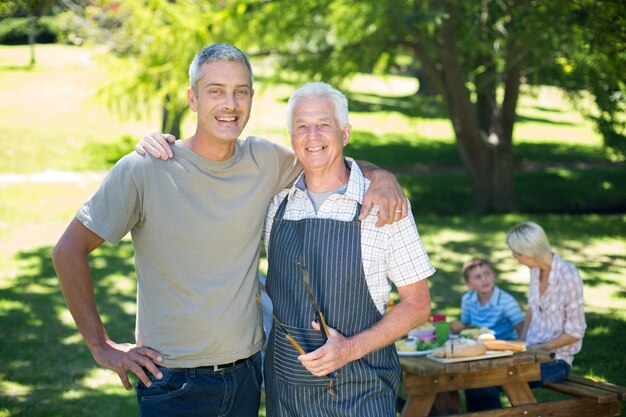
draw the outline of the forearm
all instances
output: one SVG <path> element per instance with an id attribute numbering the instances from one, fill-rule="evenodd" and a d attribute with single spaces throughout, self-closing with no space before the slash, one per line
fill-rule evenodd
<path id="1" fill-rule="evenodd" d="M 61 290 L 69 310 L 80 332 L 92 352 L 108 340 L 103 324 L 97 311 L 91 274 L 88 261 L 88 254 L 103 241 L 96 238 L 89 243 L 75 239 L 76 236 L 86 236 L 82 230 L 83 226 L 74 220 L 53 251 L 53 259 Z"/>
<path id="2" fill-rule="evenodd" d="M 392 343 L 396 340 L 407 334 L 410 330 L 426 322 L 430 316 L 430 305 L 426 306 L 419 306 L 411 305 L 407 302 L 400 302 L 394 306 L 392 310 L 386 313 L 380 321 L 373 326 L 360 333 L 349 338 L 351 346 L 352 356 L 351 361 L 359 359 L 369 353 Z"/>
<path id="3" fill-rule="evenodd" d="M 86 260 L 76 259 L 70 256 L 55 257 L 55 266 L 57 270 L 60 286 L 62 292 L 69 310 L 75 322 L 78 329 L 84 338 L 90 350 L 96 349 L 107 340 L 107 337 L 103 325 L 97 312 L 91 276 Z"/>
<path id="4" fill-rule="evenodd" d="M 572 336 L 566 333 L 562 333 L 558 337 L 539 346 L 538 347 L 544 350 L 552 352 L 560 348 L 574 343 L 578 341 L 578 338 Z"/>
<path id="5" fill-rule="evenodd" d="M 514 326 L 515 329 L 518 337 L 518 340 L 523 340 L 524 330 L 524 326 L 525 320 L 520 322 L 515 325 Z"/>
<path id="6" fill-rule="evenodd" d="M 370 162 L 362 160 L 357 160 L 359 161 L 355 161 L 359 167 L 364 176 L 371 181 L 378 173 L 389 172 L 382 169 L 376 165 Z"/>
<path id="7" fill-rule="evenodd" d="M 384 315 L 381 320 L 371 327 L 349 338 L 351 346 L 352 357 L 351 360 L 356 360 L 373 351 L 392 343 L 399 338 L 405 335 L 412 329 L 426 322 L 430 317 L 431 311 L 430 296 L 428 290 L 427 280 L 423 280 L 410 286 L 417 286 L 419 289 L 409 297 L 403 297 L 402 293 L 407 291 L 404 287 L 400 287 L 400 302 Z"/>

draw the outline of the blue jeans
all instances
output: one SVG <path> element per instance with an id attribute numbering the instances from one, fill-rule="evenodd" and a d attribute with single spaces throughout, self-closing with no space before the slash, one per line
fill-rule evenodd
<path id="1" fill-rule="evenodd" d="M 499 393 L 499 387 L 489 387 L 473 389 L 465 389 L 466 403 L 466 407 L 468 412 L 482 411 L 485 410 L 498 409 L 502 408 Z"/>
<path id="2" fill-rule="evenodd" d="M 560 382 L 566 380 L 571 370 L 570 365 L 565 361 L 560 359 L 541 363 L 541 380 L 530 382 L 529 385 L 531 389 L 541 387 L 550 382 Z"/>
<path id="3" fill-rule="evenodd" d="M 228 369 L 216 371 L 205 368 L 171 368 L 159 367 L 164 376 L 160 381 L 149 373 L 152 384 L 149 388 L 139 381 L 136 388 L 141 417 L 258 417 L 262 379 L 261 356 L 258 352 L 244 362 Z"/>

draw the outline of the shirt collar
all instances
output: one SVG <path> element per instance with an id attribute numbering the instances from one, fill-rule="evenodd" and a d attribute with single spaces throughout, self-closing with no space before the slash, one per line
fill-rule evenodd
<path id="1" fill-rule="evenodd" d="M 551 268 L 548 278 L 548 285 L 557 283 L 558 281 L 558 270 L 561 259 L 556 253 L 553 253 Z"/>
<path id="2" fill-rule="evenodd" d="M 348 198 L 356 201 L 362 204 L 363 198 L 368 187 L 369 187 L 370 181 L 364 177 L 357 163 L 351 157 L 343 157 L 346 164 L 350 169 L 350 173 L 348 185 L 344 196 Z M 297 194 L 302 193 L 304 197 L 306 193 L 306 185 L 304 172 L 302 172 L 295 182 L 291 189 L 289 191 L 288 196 L 289 200 Z"/>
<path id="3" fill-rule="evenodd" d="M 500 295 L 501 290 L 496 286 L 495 285 L 491 296 L 487 303 L 483 305 L 497 306 L 497 301 Z M 470 299 L 472 302 L 479 303 L 478 295 L 477 291 L 473 290 L 470 294 Z"/>

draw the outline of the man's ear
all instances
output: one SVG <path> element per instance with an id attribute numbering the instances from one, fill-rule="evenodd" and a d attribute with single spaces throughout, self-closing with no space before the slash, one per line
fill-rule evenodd
<path id="1" fill-rule="evenodd" d="M 344 128 L 343 129 L 343 134 L 342 132 L 343 138 L 343 146 L 345 147 L 348 143 L 351 136 L 351 131 L 352 127 L 350 124 L 346 124 Z"/>
<path id="2" fill-rule="evenodd" d="M 187 91 L 188 102 L 190 107 L 193 112 L 197 112 L 197 98 L 193 89 L 189 87 Z"/>

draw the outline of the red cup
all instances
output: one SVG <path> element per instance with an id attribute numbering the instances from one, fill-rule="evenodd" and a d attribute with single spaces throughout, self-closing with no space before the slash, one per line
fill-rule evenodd
<path id="1" fill-rule="evenodd" d="M 440 314 L 435 314 L 433 315 L 432 316 L 432 321 L 433 323 L 440 322 L 445 322 L 446 320 L 446 315 Z"/>

